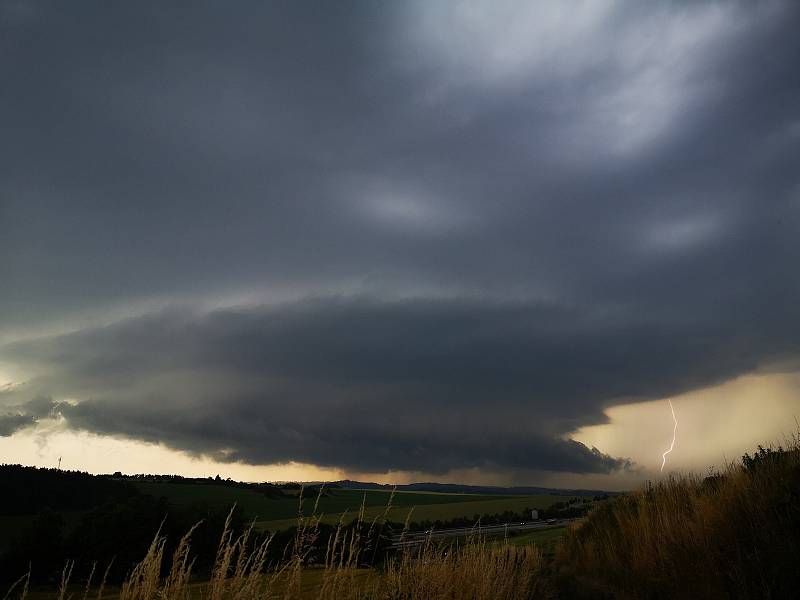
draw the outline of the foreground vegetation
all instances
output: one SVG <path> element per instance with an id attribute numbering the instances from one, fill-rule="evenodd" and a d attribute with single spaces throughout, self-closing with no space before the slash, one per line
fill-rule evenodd
<path id="1" fill-rule="evenodd" d="M 692 475 L 672 476 L 653 486 L 600 503 L 583 521 L 567 529 L 531 532 L 504 540 L 488 540 L 476 535 L 464 541 L 435 542 L 431 537 L 422 545 L 395 552 L 386 547 L 384 534 L 391 501 L 380 516 L 369 518 L 364 504 L 352 525 L 342 519 L 332 529 L 319 519 L 300 516 L 290 538 L 276 534 L 265 535 L 249 527 L 239 532 L 231 514 L 207 572 L 199 573 L 195 540 L 199 527 L 177 540 L 161 531 L 151 543 L 143 560 L 128 572 L 120 587 L 107 587 L 102 564 L 74 584 L 74 562 L 61 571 L 61 583 L 48 597 L 88 596 L 140 600 L 163 598 L 224 600 L 265 598 L 296 600 L 305 598 L 354 600 L 596 598 L 646 599 L 677 598 L 797 598 L 800 587 L 800 446 L 796 438 L 785 448 L 761 449 L 718 473 L 703 477 Z M 19 580 L 9 596 L 34 599 L 29 588 L 30 572 Z"/>
<path id="2" fill-rule="evenodd" d="M 380 539 L 381 519 L 365 522 L 363 507 L 353 527 L 341 522 L 323 544 L 319 521 L 298 528 L 292 540 L 284 546 L 282 559 L 273 563 L 269 559 L 276 536 L 258 537 L 251 528 L 236 536 L 230 518 L 226 521 L 210 574 L 201 584 L 193 580 L 194 557 L 191 551 L 193 528 L 168 553 L 167 538 L 159 533 L 152 541 L 143 560 L 136 565 L 118 589 L 107 587 L 107 571 L 93 587 L 96 569 L 92 569 L 85 583 L 76 588 L 71 582 L 74 563 L 68 562 L 62 571 L 60 583 L 50 596 L 61 600 L 82 592 L 84 600 L 91 594 L 99 600 L 113 597 L 121 600 L 180 599 L 202 598 L 215 599 L 236 599 L 265 598 L 292 600 L 306 598 L 364 600 L 393 598 L 400 599 L 491 598 L 508 599 L 544 597 L 546 583 L 542 575 L 543 557 L 535 546 L 494 545 L 477 536 L 462 544 L 436 544 L 430 539 L 417 548 L 389 556 L 379 552 L 376 540 Z M 29 598 L 30 571 L 13 584 L 7 597 Z"/>
<path id="3" fill-rule="evenodd" d="M 759 448 L 755 455 L 745 455 L 740 464 L 729 465 L 725 471 L 702 478 L 694 475 L 674 476 L 648 489 L 620 497 L 596 509 L 582 525 L 571 530 L 564 538 L 558 552 L 557 563 L 564 581 L 570 582 L 575 594 L 580 588 L 578 582 L 595 597 L 604 594 L 627 598 L 800 598 L 800 445 L 795 437 L 784 450 Z"/>
<path id="4" fill-rule="evenodd" d="M 106 476 L 14 465 L 0 465 L 0 590 L 30 568 L 33 587 L 52 587 L 58 585 L 65 562 L 70 560 L 72 581 L 86 580 L 95 565 L 102 570 L 110 557 L 115 557 L 105 577 L 111 587 L 121 584 L 146 551 L 156 529 L 166 538 L 165 554 L 173 553 L 182 534 L 199 522 L 192 535 L 193 577 L 209 578 L 225 518 L 237 536 L 251 526 L 250 542 L 256 544 L 272 536 L 266 560 L 273 565 L 285 558 L 286 548 L 293 544 L 297 529 L 315 529 L 315 545 L 323 548 L 341 527 L 343 533 L 359 526 L 352 523 L 360 513 L 363 522 L 381 518 L 380 534 L 373 532 L 373 559 L 381 561 L 392 536 L 406 528 L 412 531 L 472 526 L 479 521 L 485 524 L 530 520 L 530 509 L 537 508 L 542 516 L 570 517 L 588 510 L 592 497 L 560 496 L 552 494 L 514 495 L 422 491 L 388 492 L 384 490 L 356 490 L 332 486 L 304 488 L 296 484 L 252 484 L 214 478 L 187 478 L 172 476 L 125 476 L 120 473 Z M 320 548 L 314 548 L 311 557 L 319 564 Z"/>

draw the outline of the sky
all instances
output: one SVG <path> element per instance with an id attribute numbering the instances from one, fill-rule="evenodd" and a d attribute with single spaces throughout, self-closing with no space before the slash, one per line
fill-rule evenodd
<path id="1" fill-rule="evenodd" d="M 796 2 L 460 2 L 63 2 L 0 0 L 0 461 L 104 472 L 214 474 L 249 480 L 318 480 L 351 477 L 386 482 L 435 481 L 628 489 L 676 470 L 706 471 L 798 431 L 800 380 L 800 9 Z M 669 399 L 678 419 L 676 442 L 663 473 L 659 469 L 674 432 Z"/>

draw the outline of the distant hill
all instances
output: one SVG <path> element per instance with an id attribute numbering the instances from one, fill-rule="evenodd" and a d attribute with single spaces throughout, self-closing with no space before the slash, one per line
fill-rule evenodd
<path id="1" fill-rule="evenodd" d="M 546 494 L 564 496 L 592 497 L 606 495 L 610 497 L 619 493 L 601 490 L 569 489 L 552 488 L 529 486 L 514 486 L 510 487 L 490 486 L 479 486 L 458 484 L 427 482 L 423 482 L 399 485 L 364 482 L 349 480 L 340 480 L 329 484 L 345 489 L 355 489 L 384 490 L 389 491 L 395 488 L 399 491 L 411 491 L 449 493 L 512 495 L 535 495 Z"/>

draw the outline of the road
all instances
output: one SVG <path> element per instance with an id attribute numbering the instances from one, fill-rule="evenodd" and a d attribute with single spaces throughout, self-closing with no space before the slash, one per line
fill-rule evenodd
<path id="1" fill-rule="evenodd" d="M 510 532 L 518 532 L 558 527 L 562 527 L 579 519 L 572 518 L 568 519 L 559 519 L 554 522 L 542 521 L 537 521 L 522 523 L 514 523 L 476 527 L 470 527 L 435 530 L 427 532 L 407 532 L 403 535 L 399 534 L 392 536 L 391 548 L 408 547 L 418 545 L 429 539 L 467 536 L 476 534 L 483 535 L 501 535 Z"/>

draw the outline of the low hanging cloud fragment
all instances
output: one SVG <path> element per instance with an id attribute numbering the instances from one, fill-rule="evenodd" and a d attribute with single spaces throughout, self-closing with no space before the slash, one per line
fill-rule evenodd
<path id="1" fill-rule="evenodd" d="M 20 430 L 36 425 L 41 419 L 58 417 L 61 404 L 47 397 L 40 396 L 22 404 L 6 408 L 4 415 L 2 405 L 0 403 L 0 437 L 8 437 Z M 4 401 L 4 396 L 10 396 L 9 392 L 14 388 L 9 386 L 6 390 L 0 390 L 0 402 Z"/>

